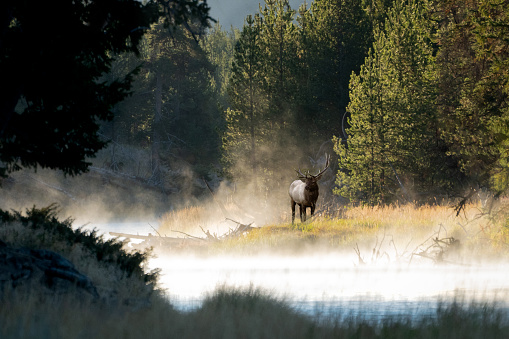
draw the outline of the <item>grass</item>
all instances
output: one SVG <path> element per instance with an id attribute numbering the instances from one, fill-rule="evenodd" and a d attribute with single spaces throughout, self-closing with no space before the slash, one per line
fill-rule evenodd
<path id="1" fill-rule="evenodd" d="M 324 215 L 316 215 L 311 222 L 300 223 L 296 221 L 294 225 L 288 222 L 269 224 L 254 230 L 242 237 L 226 240 L 209 246 L 209 254 L 225 253 L 254 254 L 267 251 L 282 252 L 300 252 L 304 248 L 311 247 L 315 250 L 327 251 L 353 247 L 358 245 L 362 248 L 369 249 L 383 241 L 386 248 L 390 245 L 392 252 L 412 251 L 432 237 L 444 238 L 451 237 L 460 240 L 462 247 L 469 255 L 505 258 L 509 256 L 509 218 L 503 213 L 503 209 L 499 207 L 497 214 L 487 214 L 478 204 L 470 204 L 457 216 L 455 210 L 449 206 L 421 206 L 409 205 L 398 207 L 393 206 L 379 207 L 354 207 L 343 210 L 341 218 L 330 218 Z M 221 224 L 224 218 L 219 214 L 211 214 L 210 210 L 202 207 L 194 207 L 178 211 L 174 211 L 163 216 L 160 231 L 170 229 L 184 232 L 196 236 L 205 237 L 198 224 L 205 229 L 214 230 L 217 224 Z"/>
<path id="2" fill-rule="evenodd" d="M 464 339 L 473 338 L 506 338 L 509 327 L 501 314 L 495 309 L 485 305 L 471 305 L 466 307 L 458 304 L 449 305 L 438 310 L 435 317 L 423 319 L 417 322 L 407 318 L 387 319 L 378 324 L 371 321 L 347 316 L 317 321 L 298 313 L 286 305 L 283 301 L 273 298 L 265 292 L 255 289 L 241 290 L 222 288 L 206 298 L 202 307 L 189 313 L 176 312 L 168 303 L 161 299 L 153 301 L 150 307 L 129 310 L 124 307 L 115 308 L 75 298 L 71 295 L 60 297 L 49 296 L 37 297 L 34 292 L 20 293 L 15 292 L 3 297 L 0 313 L 0 337 L 5 338 L 198 338 L 325 338 L 357 338 L 361 339 L 382 338 L 460 338 Z"/>
<path id="3" fill-rule="evenodd" d="M 61 221 L 57 219 L 54 207 L 40 210 L 32 209 L 25 214 L 1 212 L 0 239 L 14 247 L 46 248 L 58 252 L 73 262 L 79 271 L 89 276 L 97 287 L 101 298 L 85 298 L 71 289 L 66 293 L 55 293 L 41 286 L 11 288 L 5 285 L 0 294 L 0 338 L 7 338 L 214 338 L 438 338 L 505 338 L 509 330 L 508 318 L 492 305 L 462 304 L 443 305 L 434 317 L 420 319 L 390 318 L 380 323 L 346 314 L 318 319 L 308 317 L 291 308 L 284 300 L 272 297 L 270 293 L 255 288 L 241 289 L 222 287 L 206 297 L 202 306 L 190 312 L 179 312 L 157 291 L 157 272 L 145 272 L 143 268 L 150 253 L 126 252 L 119 241 L 105 241 L 94 233 L 71 229 L 71 220 Z M 491 248 L 500 256 L 508 254 L 502 250 L 507 242 L 507 226 L 504 220 L 475 218 L 479 213 L 478 207 L 471 205 L 460 219 L 455 218 L 451 209 L 445 207 L 363 208 L 359 207 L 346 210 L 342 219 L 332 219 L 322 216 L 309 223 L 269 225 L 254 231 L 241 238 L 212 246 L 210 252 L 238 251 L 247 252 L 262 248 L 276 250 L 288 247 L 292 251 L 307 246 L 331 248 L 350 246 L 355 243 L 381 241 L 382 235 L 401 234 L 418 238 L 427 237 L 437 231 L 460 235 L 468 248 Z M 185 215 L 200 211 L 186 210 Z M 131 300 L 144 300 L 148 302 L 131 302 Z"/>

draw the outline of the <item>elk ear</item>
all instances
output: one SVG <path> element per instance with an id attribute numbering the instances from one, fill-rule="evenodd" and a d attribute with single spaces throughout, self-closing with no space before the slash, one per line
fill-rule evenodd
<path id="1" fill-rule="evenodd" d="M 316 179 L 314 180 L 318 181 L 322 178 L 322 174 L 320 174 L 314 178 Z"/>

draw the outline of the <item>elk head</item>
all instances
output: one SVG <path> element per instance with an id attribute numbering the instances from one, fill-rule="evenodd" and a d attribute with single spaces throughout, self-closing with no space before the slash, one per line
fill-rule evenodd
<path id="1" fill-rule="evenodd" d="M 292 182 L 289 189 L 289 194 L 291 199 L 292 217 L 292 223 L 294 223 L 295 215 L 295 206 L 299 204 L 301 222 L 306 221 L 306 208 L 311 207 L 311 215 L 313 217 L 319 193 L 318 180 L 320 180 L 324 172 L 329 168 L 330 162 L 330 155 L 326 155 L 326 163 L 324 168 L 315 175 L 310 174 L 309 170 L 305 175 L 300 170 L 296 170 L 298 174 L 299 179 Z"/>

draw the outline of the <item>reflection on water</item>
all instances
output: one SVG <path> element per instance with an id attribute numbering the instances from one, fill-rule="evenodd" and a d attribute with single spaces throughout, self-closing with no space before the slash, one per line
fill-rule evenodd
<path id="1" fill-rule="evenodd" d="M 352 249 L 351 253 L 332 253 L 324 254 L 304 253 L 298 256 L 286 256 L 224 257 L 162 256 L 150 260 L 150 269 L 161 268 L 160 284 L 167 292 L 171 301 L 178 309 L 187 310 L 199 307 L 205 296 L 221 286 L 247 288 L 251 286 L 262 289 L 274 296 L 285 299 L 289 304 L 306 313 L 314 315 L 360 315 L 367 318 L 381 318 L 387 316 L 414 316 L 434 315 L 440 302 L 448 303 L 457 298 L 463 302 L 494 302 L 502 309 L 509 310 L 509 265 L 435 266 L 425 260 L 421 263 L 413 262 L 410 266 L 404 265 L 364 266 L 356 267 L 357 257 Z M 146 223 L 88 225 L 87 228 L 96 228 L 105 233 L 112 231 L 144 235 L 154 231 L 150 225 Z"/>

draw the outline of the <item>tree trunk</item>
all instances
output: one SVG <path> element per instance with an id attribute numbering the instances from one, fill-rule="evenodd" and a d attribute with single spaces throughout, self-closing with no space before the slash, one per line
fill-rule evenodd
<path id="1" fill-rule="evenodd" d="M 152 175 L 150 179 L 153 183 L 159 183 L 161 179 L 160 166 L 160 141 L 159 128 L 161 120 L 162 110 L 162 87 L 163 77 L 161 72 L 157 70 L 156 78 L 155 101 L 155 107 L 154 118 L 152 126 L 152 137 L 151 150 L 152 156 L 151 163 Z"/>

